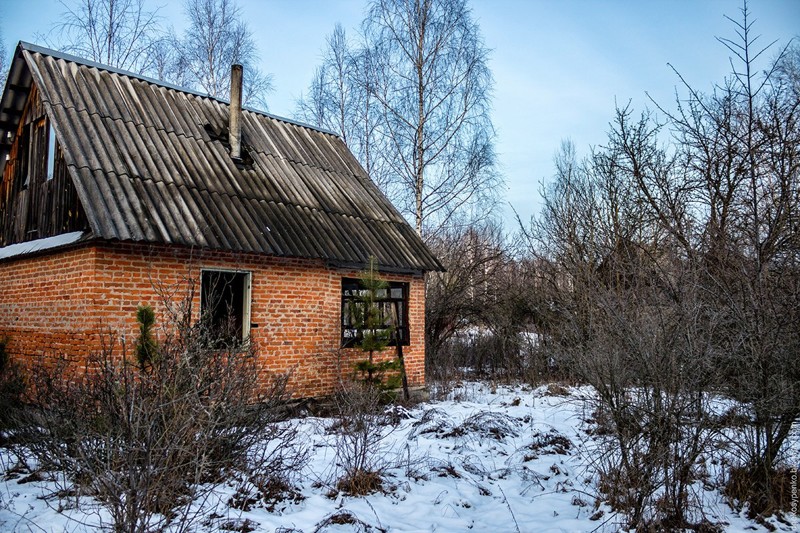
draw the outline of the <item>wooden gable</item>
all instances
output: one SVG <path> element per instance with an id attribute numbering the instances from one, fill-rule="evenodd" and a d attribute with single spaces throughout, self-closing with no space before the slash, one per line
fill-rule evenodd
<path id="1" fill-rule="evenodd" d="M 64 233 L 88 229 L 88 223 L 55 135 L 51 133 L 50 121 L 37 86 L 33 83 L 16 129 L 0 184 L 0 247 L 57 235 Z"/>

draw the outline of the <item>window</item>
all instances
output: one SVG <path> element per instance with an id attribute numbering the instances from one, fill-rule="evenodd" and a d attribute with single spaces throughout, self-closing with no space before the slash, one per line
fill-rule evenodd
<path id="1" fill-rule="evenodd" d="M 401 345 L 409 345 L 408 314 L 408 301 L 409 287 L 408 283 L 398 282 L 389 282 L 386 288 L 378 290 L 376 296 L 376 305 L 386 328 L 394 328 L 394 334 L 390 343 L 391 347 L 396 345 L 399 338 Z M 343 278 L 342 283 L 342 346 L 355 346 L 363 336 L 355 321 L 352 310 L 356 306 L 365 306 L 362 297 L 366 292 L 359 279 Z"/>
<path id="2" fill-rule="evenodd" d="M 201 319 L 210 332 L 217 337 L 221 343 L 233 343 L 248 339 L 250 327 L 250 272 L 215 270 L 203 270 L 201 274 Z"/>
<path id="3" fill-rule="evenodd" d="M 19 165 L 18 169 L 19 175 L 23 181 L 22 186 L 23 189 L 27 189 L 30 183 L 31 165 L 30 134 L 31 130 L 31 126 L 28 124 L 23 126 L 18 143 L 18 157 Z"/>
<path id="4" fill-rule="evenodd" d="M 35 186 L 45 181 L 53 178 L 57 159 L 59 154 L 59 149 L 54 130 L 45 116 L 23 126 L 18 142 L 18 174 L 21 180 L 23 189 Z"/>
<path id="5" fill-rule="evenodd" d="M 47 161 L 46 180 L 52 180 L 54 176 L 57 156 L 58 153 L 57 148 L 57 142 L 54 129 L 51 123 L 48 128 L 48 141 L 47 148 L 48 152 Z"/>

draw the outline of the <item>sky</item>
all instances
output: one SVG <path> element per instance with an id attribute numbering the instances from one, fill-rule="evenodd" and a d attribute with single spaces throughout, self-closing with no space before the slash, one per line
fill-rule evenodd
<path id="1" fill-rule="evenodd" d="M 495 80 L 492 120 L 497 133 L 496 148 L 500 169 L 505 178 L 503 218 L 507 229 L 513 229 L 516 211 L 524 222 L 539 211 L 541 185 L 553 177 L 553 158 L 563 140 L 572 140 L 580 157 L 604 142 L 616 105 L 630 104 L 637 111 L 655 107 L 650 98 L 666 109 L 673 108 L 676 95 L 687 94 L 671 65 L 695 88 L 708 92 L 730 72 L 729 53 L 714 37 L 735 37 L 734 26 L 724 15 L 740 20 L 741 0 L 473 0 L 469 3 L 487 48 L 491 50 L 489 64 Z M 291 118 L 298 98 L 304 93 L 320 60 L 326 37 L 338 21 L 354 37 L 366 10 L 366 0 L 238 0 L 238 4 L 256 39 L 263 72 L 273 73 L 275 89 L 268 99 L 270 113 Z M 9 55 L 19 40 L 40 44 L 64 10 L 59 0 L 0 0 L 0 27 Z M 800 0 L 750 0 L 749 7 L 760 44 L 778 40 L 773 50 L 800 36 Z M 144 0 L 151 9 L 159 6 L 163 25 L 184 28 L 181 0 Z"/>

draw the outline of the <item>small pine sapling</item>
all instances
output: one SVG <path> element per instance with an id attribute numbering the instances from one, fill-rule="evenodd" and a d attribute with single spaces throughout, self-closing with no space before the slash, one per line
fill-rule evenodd
<path id="1" fill-rule="evenodd" d="M 368 353 L 368 359 L 357 362 L 355 368 L 362 376 L 366 375 L 364 381 L 387 389 L 396 388 L 399 384 L 399 377 L 392 376 L 385 384 L 382 378 L 386 372 L 399 369 L 399 361 L 395 359 L 374 363 L 374 354 L 382 352 L 390 343 L 394 334 L 394 327 L 386 325 L 386 317 L 380 302 L 380 294 L 388 290 L 389 284 L 379 276 L 376 258 L 370 257 L 368 268 L 363 271 L 360 280 L 362 289 L 357 300 L 351 301 L 349 310 L 354 327 L 360 332 L 356 344 L 362 351 Z"/>
<path id="2" fill-rule="evenodd" d="M 137 309 L 136 317 L 139 324 L 139 336 L 136 341 L 135 352 L 137 360 L 140 370 L 144 371 L 149 367 L 157 363 L 158 355 L 158 346 L 152 331 L 155 321 L 155 314 L 151 306 L 147 305 L 140 305 Z"/>

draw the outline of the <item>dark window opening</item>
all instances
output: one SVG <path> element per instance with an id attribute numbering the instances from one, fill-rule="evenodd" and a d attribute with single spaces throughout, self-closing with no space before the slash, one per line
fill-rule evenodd
<path id="1" fill-rule="evenodd" d="M 201 321 L 215 341 L 223 345 L 246 340 L 249 335 L 250 305 L 250 274 L 246 272 L 238 272 L 211 270 L 203 270 L 201 284 Z"/>
<path id="2" fill-rule="evenodd" d="M 18 175 L 21 181 L 22 189 L 34 187 L 43 182 L 53 178 L 56 163 L 60 148 L 55 137 L 54 130 L 45 116 L 23 126 L 18 142 Z"/>
<path id="3" fill-rule="evenodd" d="M 18 143 L 18 162 L 19 166 L 18 171 L 18 175 L 22 182 L 22 188 L 25 189 L 30 185 L 30 151 L 30 124 L 23 126 Z"/>
<path id="4" fill-rule="evenodd" d="M 409 345 L 410 339 L 408 324 L 408 306 L 409 284 L 402 282 L 388 282 L 387 287 L 376 292 L 376 305 L 383 324 L 387 329 L 392 328 L 393 332 L 389 346 L 396 346 L 399 339 L 401 345 Z M 357 345 L 363 337 L 363 333 L 354 322 L 353 310 L 354 306 L 364 306 L 365 304 L 362 298 L 366 291 L 363 287 L 359 279 L 349 278 L 342 278 L 342 305 L 341 309 L 342 339 L 342 346 L 347 347 Z"/>

